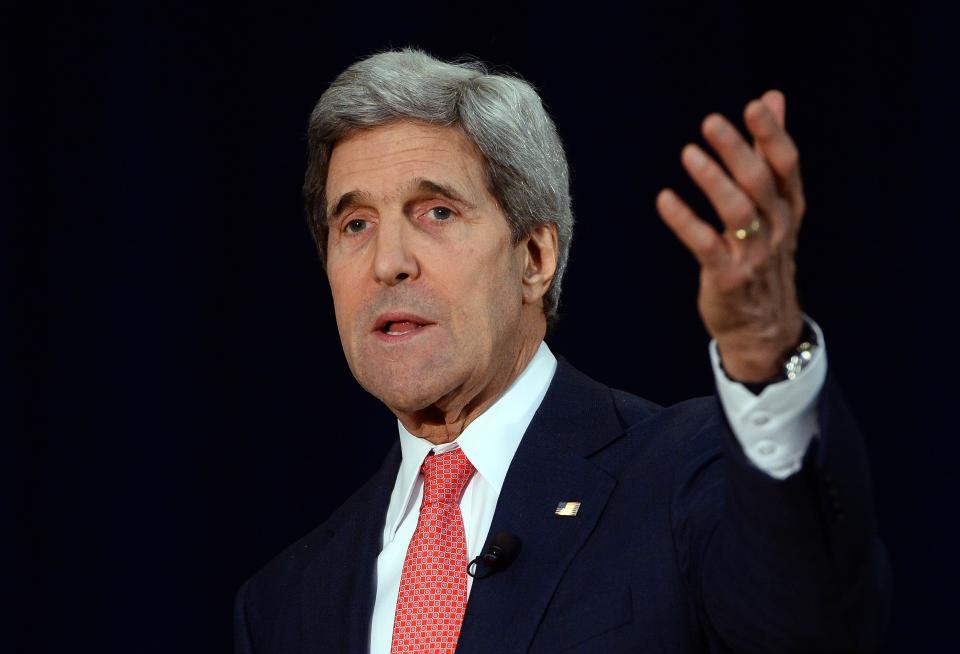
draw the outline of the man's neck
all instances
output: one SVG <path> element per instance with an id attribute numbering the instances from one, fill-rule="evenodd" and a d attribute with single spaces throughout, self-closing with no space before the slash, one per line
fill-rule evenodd
<path id="1" fill-rule="evenodd" d="M 426 440 L 435 445 L 448 443 L 459 437 L 469 424 L 495 403 L 526 368 L 536 353 L 543 336 L 538 334 L 537 338 L 524 339 L 510 365 L 504 366 L 493 374 L 487 383 L 476 392 L 461 388 L 438 402 L 419 411 L 409 413 L 395 412 L 399 420 L 410 433 Z"/>

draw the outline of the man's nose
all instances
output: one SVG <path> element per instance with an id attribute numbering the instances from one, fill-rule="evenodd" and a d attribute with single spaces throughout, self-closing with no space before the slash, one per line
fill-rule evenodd
<path id="1" fill-rule="evenodd" d="M 408 279 L 416 279 L 419 275 L 419 265 L 416 257 L 410 246 L 410 235 L 404 218 L 392 220 L 382 220 L 377 228 L 373 271 L 376 281 L 391 286 Z"/>

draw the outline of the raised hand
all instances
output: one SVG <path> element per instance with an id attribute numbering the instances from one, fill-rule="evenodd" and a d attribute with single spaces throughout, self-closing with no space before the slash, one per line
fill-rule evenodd
<path id="1" fill-rule="evenodd" d="M 751 101 L 744 110 L 744 121 L 754 141 L 749 145 L 734 126 L 720 114 L 707 115 L 702 124 L 703 135 L 722 161 L 723 166 L 695 144 L 685 145 L 680 156 L 684 167 L 712 204 L 726 229 L 721 234 L 699 217 L 670 189 L 661 190 L 655 204 L 664 222 L 696 257 L 701 267 L 698 307 L 708 332 L 716 339 L 724 367 L 729 377 L 746 382 L 761 382 L 779 376 L 785 355 L 800 342 L 803 324 L 795 286 L 795 253 L 798 233 L 805 209 L 797 148 L 785 128 L 785 97 L 778 91 L 767 91 L 760 99 Z"/>

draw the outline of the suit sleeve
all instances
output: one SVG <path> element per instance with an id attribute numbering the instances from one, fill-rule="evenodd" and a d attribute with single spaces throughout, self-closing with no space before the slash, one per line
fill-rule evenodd
<path id="1" fill-rule="evenodd" d="M 873 652 L 879 648 L 889 610 L 891 580 L 886 552 L 877 535 L 866 455 L 859 432 L 829 373 L 817 403 L 820 437 L 809 444 L 801 469 L 784 479 L 775 479 L 749 462 L 719 408 L 691 444 L 677 478 L 673 512 L 678 558 L 705 634 L 718 651 L 753 652 Z"/>

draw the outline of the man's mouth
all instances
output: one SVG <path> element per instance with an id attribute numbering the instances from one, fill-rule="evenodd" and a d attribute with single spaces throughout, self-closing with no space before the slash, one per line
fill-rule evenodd
<path id="1" fill-rule="evenodd" d="M 381 315 L 376 321 L 374 331 L 375 333 L 382 334 L 381 338 L 387 337 L 392 338 L 397 338 L 413 334 L 421 330 L 434 324 L 426 318 L 406 313 L 391 313 Z"/>
<path id="2" fill-rule="evenodd" d="M 382 332 L 392 336 L 399 336 L 410 332 L 423 326 L 422 324 L 410 321 L 392 321 L 384 325 Z"/>

